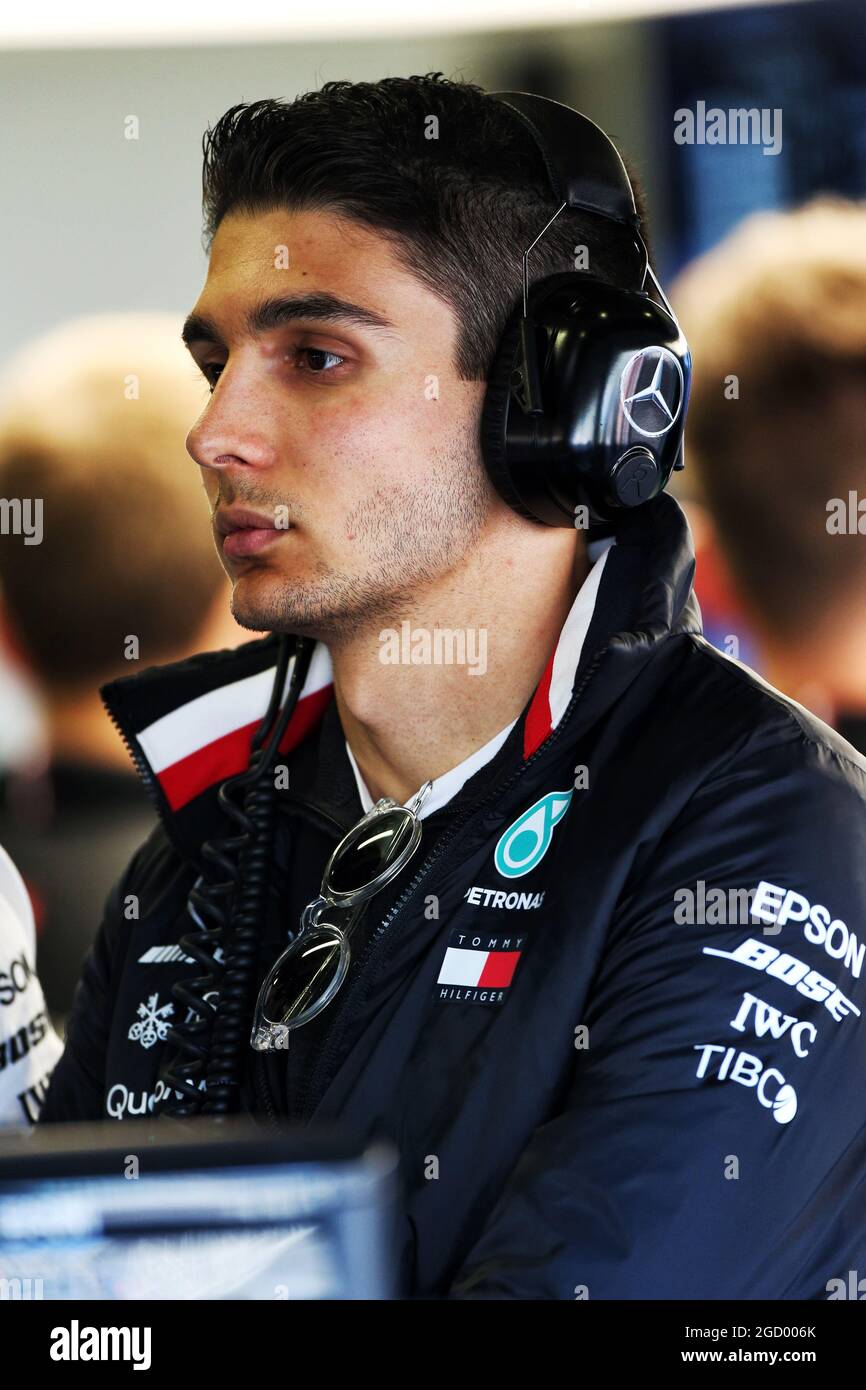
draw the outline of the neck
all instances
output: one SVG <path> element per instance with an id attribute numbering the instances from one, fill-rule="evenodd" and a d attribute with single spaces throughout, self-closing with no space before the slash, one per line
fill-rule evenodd
<path id="1" fill-rule="evenodd" d="M 366 630 L 329 645 L 337 706 L 345 735 L 372 797 L 390 796 L 403 805 L 427 779 L 436 779 L 471 755 L 520 715 L 541 678 L 577 592 L 590 569 L 581 533 L 563 528 L 539 528 L 521 524 L 504 528 L 440 581 L 407 600 L 405 613 L 377 631 Z"/>

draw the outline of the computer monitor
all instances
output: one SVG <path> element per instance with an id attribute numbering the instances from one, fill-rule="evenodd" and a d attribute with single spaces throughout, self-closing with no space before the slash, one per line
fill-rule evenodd
<path id="1" fill-rule="evenodd" d="M 336 1300 L 399 1298 L 394 1253 L 399 1192 L 396 1150 L 381 1142 L 363 1146 L 339 1131 L 268 1131 L 249 1122 L 200 1120 L 179 1123 L 125 1122 L 87 1126 L 53 1125 L 26 1131 L 0 1131 L 0 1297 L 54 1299 L 269 1299 Z"/>

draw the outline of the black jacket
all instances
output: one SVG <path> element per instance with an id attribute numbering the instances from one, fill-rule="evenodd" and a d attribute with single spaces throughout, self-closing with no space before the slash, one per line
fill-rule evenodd
<path id="1" fill-rule="evenodd" d="M 565 706 L 554 658 L 499 754 L 427 825 L 419 853 L 367 917 L 366 942 L 295 1072 L 281 1084 L 282 1061 L 251 1059 L 243 1106 L 259 1113 L 270 1091 L 279 1110 L 390 1137 L 399 1149 L 407 1202 L 400 1259 L 410 1294 L 486 1298 L 827 1298 L 831 1281 L 866 1268 L 866 979 L 866 761 L 830 728 L 704 641 L 692 588 L 694 553 L 680 506 L 665 495 L 626 518 L 605 561 Z M 244 765 L 250 734 L 266 705 L 277 640 L 274 636 L 114 682 L 103 693 L 161 807 L 162 820 L 112 893 L 74 1005 L 66 1046 L 44 1108 L 45 1121 L 140 1113 L 153 1104 L 173 983 L 196 968 L 175 959 L 202 839 L 223 825 L 214 797 L 219 780 Z M 319 645 L 285 745 L 291 791 L 280 803 L 275 859 L 277 919 L 262 947 L 261 977 L 314 894 L 330 847 L 360 812 L 332 699 L 327 652 Z"/>

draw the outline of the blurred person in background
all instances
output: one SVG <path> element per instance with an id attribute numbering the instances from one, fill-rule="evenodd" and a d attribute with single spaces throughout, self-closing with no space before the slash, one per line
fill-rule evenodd
<path id="1" fill-rule="evenodd" d="M 44 715 L 45 745 L 8 771 L 0 786 L 0 841 L 8 846 L 31 893 L 40 941 L 40 973 L 50 1010 L 57 1019 L 68 1012 L 84 955 L 92 940 L 107 890 L 153 825 L 153 809 L 99 696 L 99 686 L 119 674 L 180 658 L 197 650 L 234 646 L 246 636 L 230 616 L 228 586 L 208 534 L 205 491 L 189 469 L 183 439 L 204 404 L 202 386 L 180 340 L 180 321 L 169 313 L 129 313 L 73 319 L 25 347 L 0 376 L 0 489 L 11 522 L 0 546 L 0 613 L 4 649 L 29 675 Z M 30 534 L 12 534 L 16 498 Z"/>
<path id="2" fill-rule="evenodd" d="M 858 750 L 866 752 L 866 219 L 866 204 L 821 196 L 793 212 L 753 214 L 716 247 L 692 263 L 673 285 L 671 296 L 692 350 L 694 370 L 686 448 L 685 492 L 698 552 L 696 587 L 702 606 L 713 614 L 718 632 L 746 632 L 746 648 L 731 653 L 757 665 L 771 683 L 836 727 Z"/>

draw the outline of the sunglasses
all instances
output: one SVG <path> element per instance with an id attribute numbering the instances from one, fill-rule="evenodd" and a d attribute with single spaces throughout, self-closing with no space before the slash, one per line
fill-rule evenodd
<path id="1" fill-rule="evenodd" d="M 404 807 L 390 798 L 381 798 L 334 848 L 325 867 L 319 895 L 301 912 L 299 931 L 268 972 L 256 1001 L 250 1044 L 257 1052 L 273 1052 L 288 1049 L 290 1031 L 312 1020 L 331 1002 L 345 981 L 351 958 L 350 936 L 365 904 L 400 872 L 419 847 L 422 826 L 418 814 L 434 783 L 428 781 Z"/>

